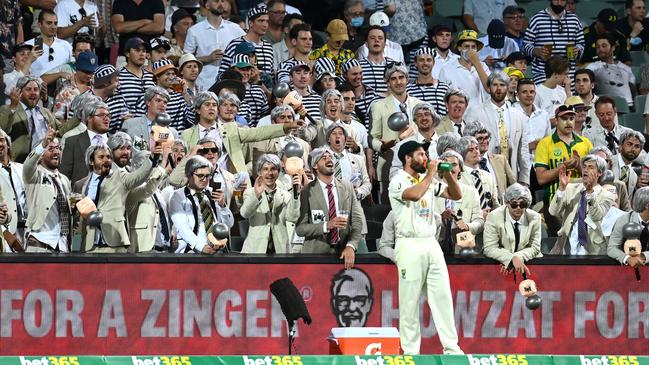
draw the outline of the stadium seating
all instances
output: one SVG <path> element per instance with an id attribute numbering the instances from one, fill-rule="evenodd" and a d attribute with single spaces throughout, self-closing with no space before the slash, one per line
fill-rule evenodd
<path id="1" fill-rule="evenodd" d="M 634 103 L 636 112 L 640 113 L 644 113 L 644 108 L 646 103 L 647 95 L 636 95 L 634 99 Z"/>
<path id="2" fill-rule="evenodd" d="M 615 103 L 618 115 L 621 114 L 626 114 L 630 113 L 630 111 L 629 107 L 625 98 L 618 96 L 611 96 L 615 101 Z"/>
<path id="3" fill-rule="evenodd" d="M 645 129 L 645 122 L 644 115 L 640 113 L 628 113 L 630 114 L 625 114 L 620 117 L 620 121 L 622 125 L 637 131 L 643 133 Z"/>

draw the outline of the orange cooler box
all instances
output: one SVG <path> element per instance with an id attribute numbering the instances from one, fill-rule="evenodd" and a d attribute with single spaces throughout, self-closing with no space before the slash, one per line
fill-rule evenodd
<path id="1" fill-rule="evenodd" d="M 334 355 L 342 354 L 345 355 L 400 355 L 400 344 L 399 333 L 397 329 L 393 327 L 386 328 L 380 327 L 352 327 L 348 328 L 332 328 L 330 336 L 328 337 L 329 345 L 329 354 Z"/>

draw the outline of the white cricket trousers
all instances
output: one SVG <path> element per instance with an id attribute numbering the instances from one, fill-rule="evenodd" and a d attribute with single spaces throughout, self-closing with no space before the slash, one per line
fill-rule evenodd
<path id="1" fill-rule="evenodd" d="M 419 307 L 419 299 L 421 291 L 425 288 L 429 306 L 436 329 L 445 354 L 464 354 L 458 345 L 458 337 L 454 321 L 453 305 L 448 272 L 443 253 L 439 244 L 434 238 L 397 238 L 395 246 L 395 260 L 398 269 L 399 283 L 399 327 L 401 346 L 405 354 L 412 355 L 419 354 L 421 341 Z"/>

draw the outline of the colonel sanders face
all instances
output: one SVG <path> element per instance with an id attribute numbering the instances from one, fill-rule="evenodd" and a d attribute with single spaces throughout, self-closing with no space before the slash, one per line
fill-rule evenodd
<path id="1" fill-rule="evenodd" d="M 373 302 L 373 288 L 370 280 L 366 273 L 358 269 L 350 269 L 339 272 L 332 280 L 331 292 L 332 308 L 339 326 L 346 327 L 362 327 L 366 325 L 371 309 Z"/>

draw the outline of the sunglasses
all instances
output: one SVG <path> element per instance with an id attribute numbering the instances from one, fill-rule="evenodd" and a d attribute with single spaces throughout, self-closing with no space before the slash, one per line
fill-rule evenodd
<path id="1" fill-rule="evenodd" d="M 575 107 L 572 105 L 560 105 L 557 110 L 557 112 L 571 111 L 575 111 Z"/>
<path id="2" fill-rule="evenodd" d="M 53 62 L 54 58 L 54 49 L 53 47 L 49 47 L 49 51 L 48 62 Z"/>
<path id="3" fill-rule="evenodd" d="M 198 150 L 198 153 L 201 154 L 205 154 L 210 153 L 210 152 L 214 154 L 219 153 L 219 149 L 215 147 L 213 148 L 203 148 Z"/>
<path id="4" fill-rule="evenodd" d="M 526 202 L 510 202 L 509 204 L 512 209 L 517 209 L 519 208 L 526 209 L 528 205 Z"/>

